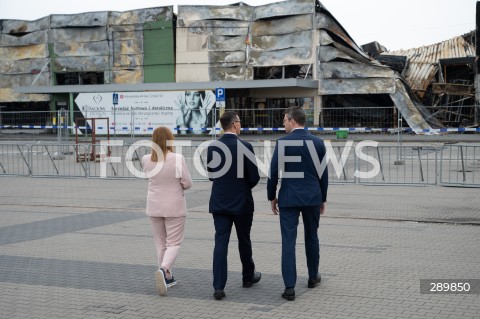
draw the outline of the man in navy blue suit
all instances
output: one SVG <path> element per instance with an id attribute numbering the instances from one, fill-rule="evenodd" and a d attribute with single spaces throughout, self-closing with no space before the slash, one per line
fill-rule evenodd
<path id="1" fill-rule="evenodd" d="M 299 216 L 301 211 L 304 226 L 306 258 L 309 278 L 307 284 L 309 288 L 314 288 L 322 281 L 319 272 L 320 248 L 317 230 L 319 226 L 320 217 L 324 212 L 328 186 L 328 175 L 326 167 L 326 150 L 323 140 L 307 132 L 304 127 L 306 119 L 305 112 L 301 107 L 294 106 L 285 109 L 283 122 L 288 135 L 277 140 L 271 163 L 269 178 L 267 184 L 267 194 L 274 214 L 280 213 L 280 221 L 282 240 L 282 274 L 285 286 L 282 297 L 288 300 L 295 300 L 295 287 L 297 278 L 295 249 Z M 279 179 L 281 179 L 281 184 L 277 200 L 276 191 Z"/>
<path id="2" fill-rule="evenodd" d="M 224 287 L 227 281 L 227 261 L 228 247 L 232 225 L 235 225 L 238 241 L 238 246 L 242 267 L 243 287 L 250 287 L 260 281 L 261 273 L 255 271 L 255 266 L 252 256 L 252 248 L 250 234 L 253 219 L 254 205 L 252 190 L 257 184 L 260 178 L 254 155 L 252 144 L 239 139 L 241 123 L 236 112 L 227 111 L 220 118 L 221 125 L 224 132 L 223 136 L 217 141 L 212 142 L 207 149 L 207 169 L 212 185 L 212 190 L 209 205 L 209 211 L 213 215 L 215 231 L 215 243 L 213 259 L 213 276 L 214 298 L 219 300 L 225 297 Z"/>

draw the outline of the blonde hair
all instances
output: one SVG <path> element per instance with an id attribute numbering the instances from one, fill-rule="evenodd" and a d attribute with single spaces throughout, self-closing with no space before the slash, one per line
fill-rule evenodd
<path id="1" fill-rule="evenodd" d="M 170 129 L 166 127 L 157 127 L 154 131 L 152 137 L 152 142 L 156 144 L 161 150 L 163 154 L 163 160 L 165 159 L 168 151 L 174 152 L 173 151 L 173 145 L 168 145 L 167 147 L 167 141 L 172 141 L 173 143 L 174 137 Z M 152 148 L 151 159 L 154 163 L 159 161 L 159 157 L 157 153 L 153 147 Z"/>

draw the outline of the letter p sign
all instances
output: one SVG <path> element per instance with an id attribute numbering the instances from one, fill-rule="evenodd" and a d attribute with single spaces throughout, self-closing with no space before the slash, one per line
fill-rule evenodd
<path id="1" fill-rule="evenodd" d="M 225 92 L 224 88 L 216 88 L 216 101 L 225 101 Z"/>

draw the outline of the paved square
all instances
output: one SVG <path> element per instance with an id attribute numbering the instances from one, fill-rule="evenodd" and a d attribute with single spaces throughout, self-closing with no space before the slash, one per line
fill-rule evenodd
<path id="1" fill-rule="evenodd" d="M 155 287 L 156 256 L 149 223 L 144 212 L 147 184 L 144 180 L 63 179 L 2 176 L 0 184 L 0 318 L 364 318 L 480 318 L 480 298 L 478 294 L 420 294 L 420 279 L 480 279 L 480 218 L 478 189 L 431 186 L 424 187 L 392 186 L 330 185 L 326 215 L 322 216 L 320 229 L 322 285 L 314 289 L 307 289 L 307 273 L 303 247 L 303 230 L 299 227 L 297 258 L 298 279 L 296 301 L 288 302 L 280 297 L 283 287 L 280 269 L 280 255 L 281 243 L 278 217 L 270 213 L 264 183 L 255 188 L 256 211 L 252 232 L 254 258 L 262 279 L 259 284 L 247 289 L 241 287 L 241 270 L 235 236 L 230 237 L 229 276 L 224 301 L 213 300 L 212 292 L 213 220 L 207 212 L 210 182 L 197 182 L 187 193 L 189 212 L 184 242 L 173 271 L 179 284 L 168 291 L 168 297 L 158 297 Z"/>

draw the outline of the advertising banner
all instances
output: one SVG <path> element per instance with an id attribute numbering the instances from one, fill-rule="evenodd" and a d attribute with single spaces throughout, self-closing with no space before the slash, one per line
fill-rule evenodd
<path id="1" fill-rule="evenodd" d="M 134 132 L 140 134 L 147 134 L 159 126 L 165 126 L 170 128 L 174 134 L 190 132 L 196 134 L 209 132 L 212 126 L 211 113 L 216 101 L 215 91 L 211 90 L 203 91 L 176 91 L 154 92 L 122 92 L 100 93 L 80 93 L 74 101 L 85 118 L 109 118 L 111 134 L 114 128 L 117 135 L 129 135 Z M 108 127 L 103 126 L 95 128 L 97 134 L 107 134 Z M 91 126 L 91 121 L 86 122 Z"/>

